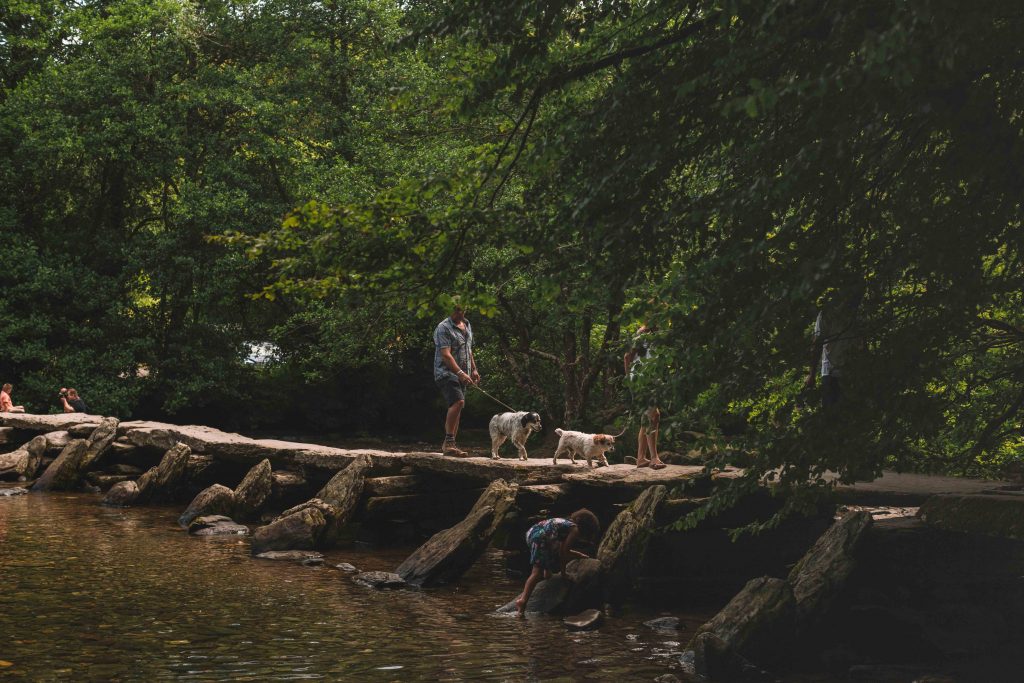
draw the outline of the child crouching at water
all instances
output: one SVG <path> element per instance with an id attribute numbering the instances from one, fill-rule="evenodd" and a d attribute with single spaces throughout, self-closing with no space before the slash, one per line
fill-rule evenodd
<path id="1" fill-rule="evenodd" d="M 563 571 L 571 555 L 586 558 L 586 554 L 572 549 L 573 545 L 580 537 L 594 543 L 600 535 L 600 523 L 592 512 L 585 508 L 576 511 L 568 518 L 553 518 L 537 523 L 528 530 L 526 537 L 531 552 L 530 562 L 532 570 L 521 593 L 515 601 L 518 615 L 523 615 L 530 597 L 536 585 L 542 577 L 547 579 L 552 573 Z"/>

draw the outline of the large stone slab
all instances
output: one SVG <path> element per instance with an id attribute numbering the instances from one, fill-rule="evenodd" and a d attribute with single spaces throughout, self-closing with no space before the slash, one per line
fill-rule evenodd
<path id="1" fill-rule="evenodd" d="M 428 517 L 441 519 L 465 516 L 486 489 L 474 488 L 454 491 L 441 491 L 420 494 L 368 497 L 358 518 L 362 521 L 377 521 L 391 519 L 414 519 Z"/>
<path id="2" fill-rule="evenodd" d="M 328 516 L 326 528 L 321 542 L 325 545 L 333 545 L 339 538 L 345 525 L 350 521 L 359 503 L 363 490 L 366 472 L 372 467 L 371 458 L 365 454 L 360 454 L 345 469 L 334 475 L 316 496 L 332 508 L 332 514 Z"/>
<path id="3" fill-rule="evenodd" d="M 796 602 L 788 582 L 779 578 L 761 577 L 750 580 L 738 594 L 713 618 L 698 629 L 690 645 L 696 652 L 696 672 L 713 680 L 732 680 L 746 659 L 758 662 L 784 657 L 793 641 L 796 609 Z"/>
<path id="4" fill-rule="evenodd" d="M 87 448 L 82 457 L 80 466 L 82 472 L 98 464 L 117 436 L 117 429 L 119 422 L 118 418 L 106 417 L 91 432 L 87 440 Z"/>
<path id="5" fill-rule="evenodd" d="M 655 485 L 647 489 L 624 510 L 618 514 L 604 535 L 597 551 L 597 558 L 601 563 L 605 576 L 606 600 L 614 605 L 620 602 L 630 590 L 644 560 L 650 534 L 655 525 L 658 509 L 668 495 L 665 485 Z"/>
<path id="6" fill-rule="evenodd" d="M 57 431 L 66 431 L 77 425 L 87 423 L 97 425 L 103 420 L 103 416 L 80 413 L 67 413 L 48 415 L 41 415 L 25 413 L 0 413 L 0 426 L 42 433 Z"/>
<path id="7" fill-rule="evenodd" d="M 526 461 L 508 459 L 496 460 L 486 457 L 455 458 L 435 453 L 406 453 L 403 462 L 418 471 L 461 477 L 486 484 L 498 479 L 521 485 L 554 484 L 562 482 L 563 475 L 576 470 L 571 464 L 552 465 L 550 459 L 532 458 Z"/>
<path id="8" fill-rule="evenodd" d="M 283 515 L 270 524 L 256 529 L 252 535 L 251 554 L 258 555 L 267 551 L 302 550 L 313 550 L 317 545 L 321 535 L 327 524 L 327 520 L 321 510 L 312 506 L 308 506 L 291 514 Z"/>
<path id="9" fill-rule="evenodd" d="M 152 468 L 142 475 L 137 482 L 139 491 L 136 503 L 141 504 L 168 502 L 178 497 L 182 481 L 188 468 L 191 452 L 190 448 L 186 444 L 178 443 L 173 446 L 166 452 L 158 465 Z"/>
<path id="10" fill-rule="evenodd" d="M 790 572 L 789 579 L 796 602 L 798 625 L 801 630 L 808 631 L 814 628 L 845 591 L 847 582 L 854 570 L 857 550 L 872 524 L 872 515 L 866 511 L 850 511 L 828 529 L 817 541 Z"/>
<path id="11" fill-rule="evenodd" d="M 426 484 L 424 478 L 413 475 L 399 475 L 367 478 L 364 483 L 364 492 L 367 496 L 378 497 L 384 497 L 410 495 L 422 492 Z"/>
<path id="12" fill-rule="evenodd" d="M 455 526 L 437 533 L 407 558 L 396 570 L 403 579 L 412 585 L 427 586 L 450 582 L 460 577 L 485 550 L 496 530 L 500 527 L 508 513 L 513 509 L 518 486 L 499 479 L 490 484 L 466 517 Z"/>
<path id="13" fill-rule="evenodd" d="M 705 477 L 704 466 L 667 465 L 664 469 L 653 470 L 648 467 L 638 469 L 635 465 L 619 464 L 597 468 L 587 468 L 585 462 L 581 468 L 578 464 L 575 469 L 565 474 L 563 480 L 574 485 L 600 489 L 616 488 L 620 489 L 643 490 L 658 484 L 671 487 Z"/>
<path id="14" fill-rule="evenodd" d="M 944 530 L 1020 540 L 1024 540 L 1024 493 L 1018 492 L 954 495 L 937 495 L 927 499 L 918 512 L 918 517 L 927 524 Z"/>
<path id="15" fill-rule="evenodd" d="M 34 478 L 38 470 L 47 447 L 47 440 L 45 436 L 37 436 L 11 453 L 0 455 L 0 479 L 19 480 L 23 481 Z"/>
<path id="16" fill-rule="evenodd" d="M 127 438 L 129 442 L 138 447 L 167 448 L 178 442 L 188 444 L 194 451 L 208 454 L 231 461 L 253 465 L 264 459 L 269 459 L 274 468 L 293 469 L 305 467 L 335 471 L 342 469 L 360 455 L 368 455 L 375 466 L 384 468 L 400 466 L 402 454 L 370 449 L 360 449 L 350 450 L 311 444 L 265 439 L 255 439 L 203 426 L 189 425 L 181 426 L 164 423 L 135 421 L 121 423 L 119 433 Z"/>
<path id="17" fill-rule="evenodd" d="M 71 441 L 61 452 L 57 459 L 53 461 L 31 487 L 31 491 L 66 490 L 73 490 L 79 486 L 81 478 L 81 464 L 89 443 L 83 439 L 77 439 Z"/>
<path id="18" fill-rule="evenodd" d="M 270 495 L 273 483 L 271 464 L 268 459 L 264 459 L 250 470 L 233 492 L 233 498 L 235 506 L 235 515 L 241 519 L 252 517 L 260 510 Z"/>

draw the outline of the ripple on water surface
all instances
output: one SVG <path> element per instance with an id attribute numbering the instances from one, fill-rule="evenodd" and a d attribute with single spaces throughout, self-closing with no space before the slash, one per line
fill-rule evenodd
<path id="1" fill-rule="evenodd" d="M 639 625 L 651 613 L 610 620 L 599 632 L 568 633 L 557 618 L 538 617 L 520 620 L 491 612 L 515 595 L 522 585 L 505 577 L 499 552 L 489 552 L 457 586 L 427 591 L 375 591 L 353 584 L 348 574 L 332 569 L 250 559 L 247 540 L 190 538 L 175 525 L 176 508 L 112 509 L 98 506 L 98 497 L 84 494 L 38 494 L 0 499 L 0 675 L 27 679 L 126 680 L 176 679 L 325 680 L 649 680 L 678 668 L 676 656 L 688 633 L 657 634 Z M 346 549 L 328 553 L 329 563 L 350 562 L 363 570 L 393 570 L 409 550 Z M 684 620 L 691 629 L 701 622 L 696 618 Z"/>

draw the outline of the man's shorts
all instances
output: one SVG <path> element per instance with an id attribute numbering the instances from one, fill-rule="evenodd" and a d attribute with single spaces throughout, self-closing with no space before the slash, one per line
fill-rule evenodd
<path id="1" fill-rule="evenodd" d="M 466 399 L 463 386 L 458 379 L 449 378 L 434 380 L 447 402 L 449 407 L 458 401 Z"/>

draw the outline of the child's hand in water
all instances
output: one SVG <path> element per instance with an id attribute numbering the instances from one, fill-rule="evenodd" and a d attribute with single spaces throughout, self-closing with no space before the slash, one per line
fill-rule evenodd
<path id="1" fill-rule="evenodd" d="M 518 598 L 514 601 L 517 609 L 517 616 L 521 617 L 525 615 L 524 614 L 526 603 L 524 597 L 521 593 Z"/>

